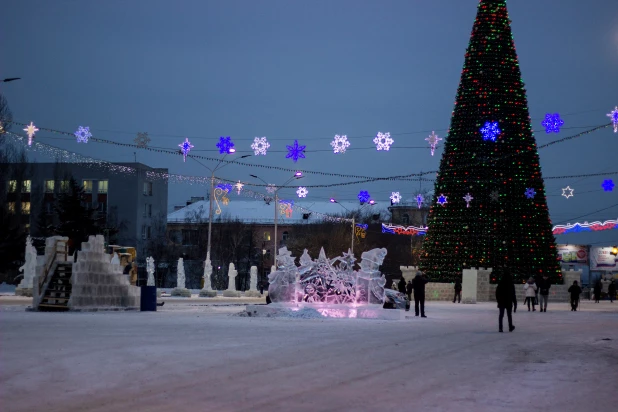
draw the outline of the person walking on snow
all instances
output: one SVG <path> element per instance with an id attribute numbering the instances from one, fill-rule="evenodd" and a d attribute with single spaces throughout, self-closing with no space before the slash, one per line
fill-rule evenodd
<path id="1" fill-rule="evenodd" d="M 613 301 L 616 297 L 616 284 L 614 280 L 611 280 L 610 284 L 608 286 L 608 293 L 611 304 Z"/>
<path id="2" fill-rule="evenodd" d="M 536 311 L 535 306 L 535 298 L 536 292 L 538 288 L 535 282 L 533 277 L 530 277 L 527 282 L 524 286 L 525 296 L 526 297 L 525 302 L 527 302 L 528 310 L 529 311 L 530 311 L 531 303 L 532 305 L 532 311 Z"/>
<path id="3" fill-rule="evenodd" d="M 573 285 L 569 287 L 568 291 L 570 294 L 571 311 L 577 311 L 579 300 L 580 295 L 583 291 L 576 280 L 573 282 Z"/>
<path id="4" fill-rule="evenodd" d="M 540 296 L 540 300 L 539 304 L 541 312 L 547 312 L 547 307 L 549 291 L 551 287 L 551 283 L 547 274 L 544 274 L 542 278 L 539 282 L 538 285 Z"/>
<path id="5" fill-rule="evenodd" d="M 454 287 L 455 294 L 454 296 L 453 303 L 455 303 L 457 299 L 459 304 L 460 302 L 461 304 L 461 294 L 462 286 L 460 281 L 458 280 L 456 280 Z"/>
<path id="6" fill-rule="evenodd" d="M 598 279 L 594 286 L 594 291 L 595 303 L 599 303 L 602 289 L 602 286 L 601 279 Z"/>
<path id="7" fill-rule="evenodd" d="M 428 282 L 423 273 L 420 270 L 415 277 L 412 282 L 412 287 L 414 291 L 415 311 L 415 316 L 419 316 L 419 304 L 421 317 L 426 318 L 424 309 L 425 297 L 425 286 Z"/>
<path id="8" fill-rule="evenodd" d="M 406 286 L 405 279 L 402 277 L 398 283 L 398 291 L 403 294 L 405 295 L 406 293 Z"/>
<path id="9" fill-rule="evenodd" d="M 496 295 L 497 305 L 499 309 L 499 332 L 503 332 L 503 320 L 505 312 L 506 312 L 509 325 L 509 332 L 512 332 L 515 328 L 512 321 L 512 311 L 516 313 L 517 305 L 517 299 L 513 279 L 509 273 L 504 273 L 500 278 L 496 290 Z"/>

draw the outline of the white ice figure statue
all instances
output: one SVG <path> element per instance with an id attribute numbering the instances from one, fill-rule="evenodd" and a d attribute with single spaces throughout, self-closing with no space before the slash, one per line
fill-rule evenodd
<path id="1" fill-rule="evenodd" d="M 237 270 L 235 270 L 235 266 L 234 263 L 230 263 L 229 267 L 228 276 L 228 290 L 236 291 L 236 282 Z"/>
<path id="2" fill-rule="evenodd" d="M 204 263 L 204 276 L 203 274 L 204 281 L 204 285 L 203 290 L 207 291 L 211 290 L 211 277 L 213 270 L 210 258 L 210 254 L 208 251 L 206 259 Z"/>
<path id="3" fill-rule="evenodd" d="M 118 255 L 115 251 L 111 260 L 111 264 L 119 266 L 120 264 L 120 260 Z"/>
<path id="4" fill-rule="evenodd" d="M 180 289 L 185 289 L 185 276 L 184 263 L 183 258 L 179 258 L 178 260 L 177 267 L 177 288 Z"/>
<path id="5" fill-rule="evenodd" d="M 258 290 L 257 284 L 257 280 L 258 270 L 256 266 L 251 266 L 250 271 L 250 290 Z"/>
<path id="6" fill-rule="evenodd" d="M 380 249 L 374 249 L 362 253 L 360 265 L 361 269 L 358 273 L 357 286 L 357 302 L 380 304 L 384 302 L 384 287 L 386 283 L 386 277 L 379 272 L 379 267 L 383 262 L 388 250 L 384 248 Z"/>
<path id="7" fill-rule="evenodd" d="M 19 268 L 19 272 L 23 272 L 23 278 L 17 288 L 20 289 L 29 289 L 33 288 L 33 281 L 36 274 L 37 257 L 37 253 L 36 249 L 32 244 L 32 240 L 31 236 L 28 236 L 26 241 L 25 254 L 25 261 L 24 265 Z"/>
<path id="8" fill-rule="evenodd" d="M 147 274 L 148 272 L 147 286 L 155 286 L 154 271 L 155 273 L 155 263 L 153 257 L 148 257 L 146 261 L 147 263 Z"/>
<path id="9" fill-rule="evenodd" d="M 295 258 L 291 256 L 291 252 L 285 246 L 280 248 L 277 257 L 277 265 L 279 269 L 270 273 L 269 276 L 269 287 L 268 292 L 272 302 L 295 302 L 296 298 L 296 284 L 298 269 L 294 262 Z"/>

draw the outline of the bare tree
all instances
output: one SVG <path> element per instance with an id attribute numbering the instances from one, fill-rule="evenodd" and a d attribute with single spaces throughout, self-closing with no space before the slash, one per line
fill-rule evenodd
<path id="1" fill-rule="evenodd" d="M 5 131 L 9 131 L 11 128 L 13 119 L 13 115 L 8 103 L 7 99 L 0 93 L 0 122 L 2 126 Z"/>

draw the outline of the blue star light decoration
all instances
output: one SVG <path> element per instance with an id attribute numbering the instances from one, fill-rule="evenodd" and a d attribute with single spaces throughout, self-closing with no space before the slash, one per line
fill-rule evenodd
<path id="1" fill-rule="evenodd" d="M 77 139 L 77 143 L 88 143 L 89 138 L 93 137 L 89 130 L 89 127 L 85 127 L 79 126 L 77 131 L 73 134 L 75 135 Z"/>
<path id="2" fill-rule="evenodd" d="M 525 196 L 529 199 L 533 199 L 535 197 L 536 193 L 534 189 L 532 188 L 527 188 L 525 194 Z"/>
<path id="3" fill-rule="evenodd" d="M 359 200 L 361 204 L 363 204 L 369 201 L 371 197 L 368 191 L 360 191 L 357 197 Z"/>
<path id="4" fill-rule="evenodd" d="M 441 205 L 441 206 L 445 206 L 448 202 L 447 200 L 447 196 L 442 195 L 444 194 L 439 194 L 441 195 L 438 198 L 437 203 Z"/>
<path id="5" fill-rule="evenodd" d="M 221 183 L 217 185 L 216 188 L 219 188 L 229 193 L 232 189 L 232 185 L 228 183 Z"/>
<path id="6" fill-rule="evenodd" d="M 186 137 L 185 140 L 185 141 L 178 145 L 181 149 L 181 151 L 183 155 L 183 159 L 186 163 L 186 158 L 191 149 L 194 147 Z"/>
<path id="7" fill-rule="evenodd" d="M 564 121 L 560 117 L 558 113 L 551 114 L 547 113 L 542 123 L 542 126 L 545 127 L 547 134 L 554 133 L 560 133 L 560 127 L 564 126 Z"/>
<path id="8" fill-rule="evenodd" d="M 232 149 L 234 148 L 234 144 L 231 140 L 230 136 L 225 137 L 221 136 L 218 143 L 216 145 L 219 149 L 219 153 L 221 154 L 225 153 L 227 154 L 232 153 Z"/>
<path id="9" fill-rule="evenodd" d="M 295 162 L 297 162 L 299 158 L 305 158 L 304 149 L 305 151 L 306 146 L 303 146 L 298 144 L 298 140 L 295 140 L 293 145 L 292 146 L 288 145 L 286 145 L 288 152 L 288 153 L 285 158 L 290 158 Z"/>
<path id="10" fill-rule="evenodd" d="M 610 179 L 608 179 L 603 181 L 602 186 L 604 190 L 604 191 L 608 192 L 613 191 L 614 186 L 614 182 Z"/>
<path id="11" fill-rule="evenodd" d="M 422 194 L 418 194 L 416 197 L 417 204 L 419 209 L 421 208 L 424 201 L 424 198 Z"/>
<path id="12" fill-rule="evenodd" d="M 616 106 L 614 110 L 607 114 L 608 118 L 609 116 L 611 120 L 612 121 L 614 133 L 618 133 L 618 106 Z"/>
<path id="13" fill-rule="evenodd" d="M 496 141 L 498 136 L 501 132 L 498 122 L 491 122 L 487 121 L 484 126 L 480 130 L 481 133 L 483 137 L 483 140 L 489 140 L 494 142 Z"/>

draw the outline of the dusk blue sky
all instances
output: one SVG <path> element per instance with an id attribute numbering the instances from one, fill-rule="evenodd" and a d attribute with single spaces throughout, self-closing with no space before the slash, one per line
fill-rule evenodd
<path id="1" fill-rule="evenodd" d="M 271 144 L 270 155 L 246 159 L 251 163 L 356 175 L 389 176 L 438 169 L 443 145 L 432 158 L 425 139 L 433 129 L 443 138 L 448 127 L 478 0 L 319 0 L 307 1 L 285 0 L 218 1 L 202 0 L 3 0 L 0 30 L 0 77 L 23 77 L 20 81 L 0 84 L 18 122 L 34 121 L 37 126 L 73 132 L 80 125 L 89 126 L 96 137 L 131 143 L 139 130 L 149 132 L 152 146 L 175 148 L 188 136 L 199 154 L 219 156 L 215 146 L 219 136 L 231 136 L 239 152 L 248 152 L 254 136 L 266 136 Z M 606 114 L 618 104 L 618 17 L 615 0 L 510 0 L 508 6 L 537 142 L 541 144 L 610 122 Z M 547 180 L 546 185 L 553 224 L 618 218 L 618 205 L 597 214 L 592 211 L 618 204 L 618 186 L 612 193 L 601 190 L 602 179 L 618 179 L 618 174 L 584 179 Z M 618 135 L 607 129 L 539 151 L 544 177 L 617 171 Z M 326 189 L 310 189 L 308 201 L 331 198 L 354 199 L 359 190 L 368 190 L 376 200 L 386 206 L 391 191 L 399 191 L 409 199 L 418 191 L 418 182 L 387 182 Z M 79 145 L 71 138 L 39 131 L 39 141 L 107 161 L 134 161 L 134 149 L 93 143 Z M 209 171 L 190 159 L 139 150 L 137 161 L 178 174 L 206 175 Z M 249 181 L 251 173 L 277 185 L 288 179 L 288 173 L 229 165 L 218 176 Z M 558 236 L 559 243 L 618 244 L 618 231 Z M 206 187 L 176 184 L 170 187 L 170 205 L 182 204 L 191 196 L 204 196 Z M 540 124 L 546 112 L 560 112 L 566 124 L 561 134 L 546 135 Z M 295 164 L 285 157 L 285 146 L 296 140 L 307 146 L 306 157 Z M 395 142 L 390 152 L 377 152 L 371 140 L 378 131 L 391 133 Z M 354 150 L 335 156 L 329 144 L 335 134 L 347 134 Z M 301 183 L 308 185 L 343 182 L 350 179 L 308 176 Z M 575 188 L 573 199 L 561 198 L 561 187 Z M 53 161 L 37 153 L 33 160 Z"/>

